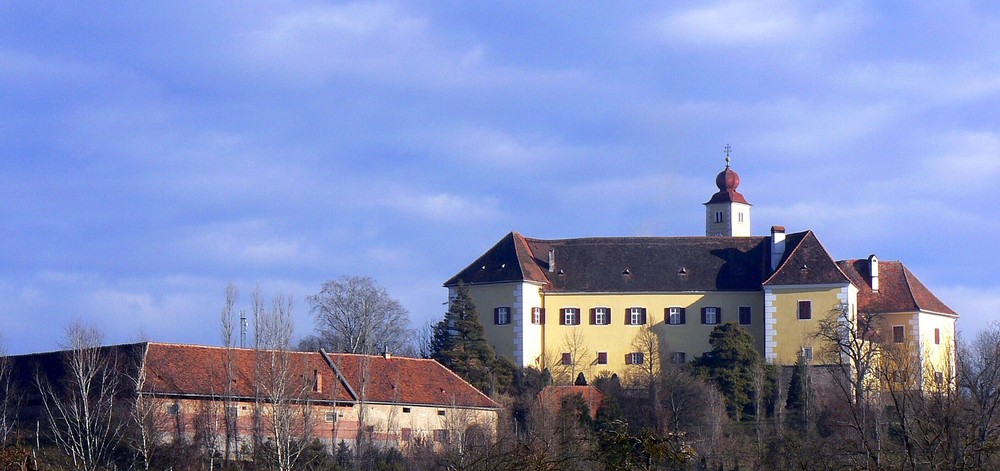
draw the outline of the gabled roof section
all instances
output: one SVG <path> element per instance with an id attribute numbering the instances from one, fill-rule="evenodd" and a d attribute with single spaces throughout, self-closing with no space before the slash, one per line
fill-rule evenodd
<path id="1" fill-rule="evenodd" d="M 434 360 L 389 356 L 346 354 L 328 354 L 352 385 L 360 400 L 367 402 L 392 403 L 402 403 L 418 405 L 435 405 L 443 407 L 486 408 L 499 408 L 499 405 L 470 384 Z"/>
<path id="2" fill-rule="evenodd" d="M 784 258 L 775 271 L 763 284 L 768 285 L 803 285 L 848 283 L 849 279 L 841 270 L 810 229 L 804 232 L 790 234 L 786 236 L 786 248 Z"/>
<path id="3" fill-rule="evenodd" d="M 525 239 L 532 253 L 543 254 L 545 265 L 538 264 L 547 272 L 549 283 L 545 288 L 552 292 L 593 292 L 712 291 L 722 290 L 751 291 L 759 290 L 768 270 L 769 245 L 767 237 L 624 237 L 620 238 L 588 238 L 555 240 Z M 551 250 L 554 258 L 554 272 L 548 272 L 548 255 Z"/>
<path id="4" fill-rule="evenodd" d="M 858 289 L 858 310 L 875 313 L 925 311 L 950 315 L 958 315 L 938 298 L 904 265 L 898 261 L 878 260 L 879 288 L 877 292 L 872 290 L 870 262 L 866 259 L 853 259 L 836 262 Z"/>
<path id="5" fill-rule="evenodd" d="M 448 287 L 455 286 L 461 281 L 467 284 L 481 284 L 520 281 L 533 281 L 543 283 L 547 282 L 542 265 L 533 256 L 523 236 L 516 232 L 510 232 L 502 239 L 470 265 L 443 284 Z"/>

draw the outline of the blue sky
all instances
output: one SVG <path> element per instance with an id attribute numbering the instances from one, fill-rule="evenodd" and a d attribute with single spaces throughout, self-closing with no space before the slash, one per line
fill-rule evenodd
<path id="1" fill-rule="evenodd" d="M 1000 8 L 990 2 L 688 2 L 617 4 L 598 2 L 157 2 L 153 3 L 14 1 L 0 3 L 0 333 L 10 354 L 58 348 L 65 324 L 78 319 L 104 329 L 108 343 L 147 338 L 172 342 L 219 344 L 218 321 L 227 282 L 293 297 L 298 334 L 313 329 L 305 296 L 316 293 L 323 281 L 345 275 L 371 275 L 404 304 L 416 325 L 438 319 L 444 312 L 442 283 L 511 230 L 539 238 L 650 235 L 701 235 L 704 209 L 723 164 L 722 147 L 730 142 L 743 193 L 753 205 L 754 234 L 765 234 L 771 225 L 815 232 L 834 257 L 901 260 L 944 301 L 961 314 L 960 330 L 972 334 L 1000 316 L 1000 276 L 993 253 L 1000 231 L 996 200 L 1000 182 Z"/>

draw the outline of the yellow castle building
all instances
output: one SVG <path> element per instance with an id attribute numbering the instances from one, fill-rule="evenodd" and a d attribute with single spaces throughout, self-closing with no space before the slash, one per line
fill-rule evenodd
<path id="1" fill-rule="evenodd" d="M 709 333 L 719 324 L 733 322 L 750 331 L 764 360 L 777 365 L 792 365 L 800 355 L 809 360 L 822 348 L 815 334 L 822 320 L 836 312 L 846 312 L 849 326 L 859 312 L 878 314 L 886 326 L 885 341 L 907 345 L 932 371 L 952 371 L 957 314 L 934 295 L 899 261 L 880 261 L 874 254 L 864 259 L 834 260 L 812 231 L 786 233 L 784 226 L 772 226 L 768 236 L 751 235 L 751 205 L 737 190 L 741 180 L 727 160 L 725 169 L 715 178 L 718 190 L 705 204 L 705 237 L 602 237 L 542 240 L 512 232 L 444 284 L 453 298 L 460 283 L 466 286 L 477 308 L 488 339 L 496 351 L 522 366 L 548 367 L 554 371 L 583 372 L 589 377 L 604 371 L 621 373 L 649 361 L 635 339 L 644 329 L 656 333 L 663 362 L 684 363 L 710 350 Z"/>

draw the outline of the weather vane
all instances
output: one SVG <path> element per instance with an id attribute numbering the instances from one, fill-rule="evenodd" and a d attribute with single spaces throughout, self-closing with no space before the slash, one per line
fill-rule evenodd
<path id="1" fill-rule="evenodd" d="M 727 143 L 724 149 L 726 165 L 727 169 L 730 165 L 730 158 L 731 150 L 732 150 L 731 146 Z"/>

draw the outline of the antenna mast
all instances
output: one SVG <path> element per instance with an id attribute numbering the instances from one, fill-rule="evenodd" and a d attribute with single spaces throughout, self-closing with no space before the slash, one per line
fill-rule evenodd
<path id="1" fill-rule="evenodd" d="M 248 327 L 248 323 L 247 318 L 245 314 L 245 311 L 241 310 L 240 313 L 241 326 L 240 337 L 240 348 L 246 348 L 246 338 Z"/>

